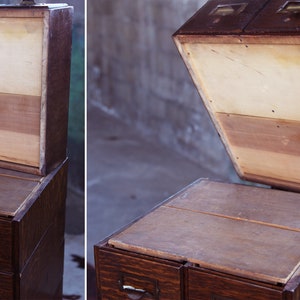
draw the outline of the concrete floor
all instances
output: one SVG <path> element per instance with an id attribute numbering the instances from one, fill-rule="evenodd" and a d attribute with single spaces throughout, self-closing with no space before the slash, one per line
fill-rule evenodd
<path id="1" fill-rule="evenodd" d="M 147 140 L 134 130 L 96 108 L 88 110 L 87 139 L 87 255 L 87 260 L 90 266 L 94 265 L 93 249 L 94 245 L 148 211 L 167 198 L 195 180 L 202 177 L 214 179 L 224 179 L 203 167 L 199 166 L 171 150 L 151 141 Z M 94 275 L 89 271 L 90 281 L 94 283 Z M 91 294 L 94 295 L 94 287 L 90 286 Z"/>

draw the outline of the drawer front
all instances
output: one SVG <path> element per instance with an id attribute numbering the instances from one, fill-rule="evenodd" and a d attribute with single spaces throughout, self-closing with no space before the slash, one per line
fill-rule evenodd
<path id="1" fill-rule="evenodd" d="M 245 0 L 241 1 L 237 0 L 211 0 L 206 3 L 181 29 L 179 29 L 178 33 L 199 34 L 216 34 L 241 33 L 253 17 L 268 0 Z"/>
<path id="2" fill-rule="evenodd" d="M 12 238 L 12 224 L 9 220 L 1 219 L 0 220 L 0 272 L 10 272 L 13 270 L 12 265 L 12 243 L 13 245 Z"/>
<path id="3" fill-rule="evenodd" d="M 13 289 L 14 285 L 14 279 L 13 274 L 0 273 L 0 299 L 2 299 L 9 300 L 14 299 L 14 293 Z"/>
<path id="4" fill-rule="evenodd" d="M 284 32 L 297 33 L 300 25 L 299 13 L 300 11 L 300 2 L 292 0 L 271 0 L 264 8 L 256 17 L 249 26 L 245 32 L 251 32 L 276 33 L 280 33 L 284 34 Z"/>
<path id="5" fill-rule="evenodd" d="M 132 255 L 127 252 L 105 247 L 99 249 L 96 245 L 95 250 L 95 255 L 98 291 L 100 299 L 104 300 L 125 299 L 167 299 L 178 300 L 183 299 L 182 282 L 182 265 L 178 263 L 168 262 L 161 260 L 151 260 L 145 256 L 132 253 Z"/>
<path id="6" fill-rule="evenodd" d="M 187 299 L 192 300 L 197 300 L 201 299 L 206 300 L 243 300 L 247 299 L 256 300 L 278 300 L 282 299 L 282 291 L 274 289 L 270 287 L 257 285 L 253 283 L 241 281 L 237 279 L 230 278 L 212 273 L 189 268 L 187 271 Z"/>

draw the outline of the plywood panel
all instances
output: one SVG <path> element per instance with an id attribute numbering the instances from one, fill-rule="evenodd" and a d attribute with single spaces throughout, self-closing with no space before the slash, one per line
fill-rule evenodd
<path id="1" fill-rule="evenodd" d="M 0 143 L 0 160 L 10 161 L 16 163 L 26 164 L 37 167 L 39 165 L 40 153 L 40 112 L 41 106 L 40 97 L 34 96 L 28 96 L 8 94 L 4 94 L 0 93 L 0 134 L 1 138 Z"/>
<path id="2" fill-rule="evenodd" d="M 300 111 L 297 107 L 300 94 L 300 90 L 298 86 L 298 79 L 300 75 L 300 45 L 270 44 L 220 44 L 184 43 L 180 48 L 184 55 L 186 64 L 187 64 L 192 74 L 196 85 L 203 96 L 209 109 L 213 112 L 221 112 L 256 116 L 292 120 L 300 120 Z"/>
<path id="3" fill-rule="evenodd" d="M 0 79 L 0 93 L 11 93 L 15 94 L 41 96 L 41 83 L 43 55 L 43 18 L 10 18 L 4 17 L 0 19 L 0 40 L 3 41 L 0 45 Z"/>
<path id="4" fill-rule="evenodd" d="M 256 175 L 258 181 L 263 177 L 265 182 L 271 184 L 281 180 L 285 184 L 283 185 L 300 189 L 300 121 L 283 120 L 277 119 L 250 117 L 239 115 L 216 113 L 217 120 L 220 125 L 225 137 L 225 141 L 232 154 L 232 159 L 238 167 L 241 175 L 245 177 L 249 175 L 255 180 Z"/>

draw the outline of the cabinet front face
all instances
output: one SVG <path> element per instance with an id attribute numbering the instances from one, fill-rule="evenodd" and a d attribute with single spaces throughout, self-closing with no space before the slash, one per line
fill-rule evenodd
<path id="1" fill-rule="evenodd" d="M 151 260 L 145 256 L 117 250 L 109 248 L 103 248 L 95 246 L 95 255 L 97 274 L 97 282 L 99 295 L 100 299 L 150 299 L 166 299 L 179 300 L 183 299 L 182 290 L 182 265 L 178 263 L 164 261 L 155 259 Z"/>
<path id="2" fill-rule="evenodd" d="M 260 285 L 253 282 L 247 282 L 232 278 L 226 277 L 226 275 L 220 275 L 191 268 L 187 268 L 187 282 L 186 280 L 187 299 L 192 300 L 197 300 L 201 299 L 208 300 L 243 300 L 247 299 L 256 300 L 278 300 L 282 299 L 282 291 L 278 288 L 267 285 Z"/>
<path id="3" fill-rule="evenodd" d="M 13 245 L 12 240 L 12 226 L 10 221 L 3 219 L 0 218 L 0 272 L 8 272 L 12 271 L 12 249 Z"/>
<path id="4" fill-rule="evenodd" d="M 5 299 L 7 300 L 14 299 L 14 295 L 13 291 L 14 281 L 13 274 L 8 274 L 0 273 L 0 299 Z"/>

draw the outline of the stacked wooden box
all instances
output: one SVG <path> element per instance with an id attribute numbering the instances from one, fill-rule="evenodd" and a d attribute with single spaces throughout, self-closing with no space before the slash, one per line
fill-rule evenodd
<path id="1" fill-rule="evenodd" d="M 239 175 L 244 179 L 274 187 L 259 187 L 202 180 L 195 182 L 128 227 L 95 246 L 95 258 L 99 299 L 163 299 L 266 300 L 285 299 L 300 300 L 300 116 L 298 79 L 300 75 L 300 2 L 271 0 L 260 1 L 254 0 L 239 1 L 211 0 L 174 34 L 175 42 Z"/>
<path id="2" fill-rule="evenodd" d="M 72 16 L 73 9 L 67 5 L 57 5 L 15 6 L 4 5 L 0 6 L 0 65 L 0 133 L 1 137 L 0 144 L 0 299 L 62 299 L 64 244 L 65 205 L 67 181 L 67 160 L 66 153 L 70 72 Z"/>

